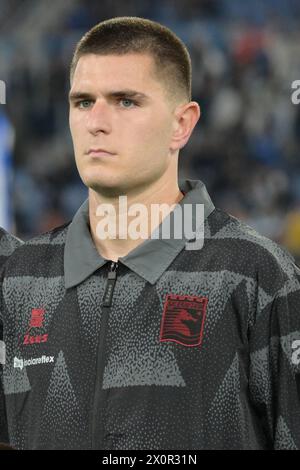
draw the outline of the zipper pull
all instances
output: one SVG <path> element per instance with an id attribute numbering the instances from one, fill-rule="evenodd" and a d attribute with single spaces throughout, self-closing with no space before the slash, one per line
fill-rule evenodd
<path id="1" fill-rule="evenodd" d="M 118 263 L 116 262 L 111 262 L 110 271 L 109 269 L 106 287 L 103 299 L 102 306 L 105 307 L 110 307 L 112 303 L 112 299 L 115 285 L 117 276 L 117 271 Z"/>

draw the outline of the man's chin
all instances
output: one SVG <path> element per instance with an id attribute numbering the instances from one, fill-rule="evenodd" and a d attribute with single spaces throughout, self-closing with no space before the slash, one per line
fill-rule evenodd
<path id="1" fill-rule="evenodd" d="M 106 179 L 87 179 L 84 183 L 89 189 L 99 194 L 107 195 L 108 197 L 117 196 L 127 193 L 125 189 L 127 185 L 122 184 L 122 183 L 112 179 L 113 178 L 108 178 Z"/>

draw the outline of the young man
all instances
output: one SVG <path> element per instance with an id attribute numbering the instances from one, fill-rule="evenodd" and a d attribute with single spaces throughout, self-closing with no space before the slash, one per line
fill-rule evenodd
<path id="1" fill-rule="evenodd" d="M 5 358 L 5 350 L 3 340 L 3 335 L 2 324 L 0 320 L 0 443 L 8 441 L 7 427 L 6 418 L 6 413 L 4 407 L 4 401 L 2 381 L 2 368 Z M 0 227 L 0 273 L 4 264 L 17 247 L 21 245 L 21 241 L 8 233 Z"/>
<path id="2" fill-rule="evenodd" d="M 290 256 L 272 242 L 214 206 L 201 181 L 177 181 L 178 151 L 186 144 L 200 116 L 199 105 L 191 100 L 191 63 L 186 47 L 170 30 L 154 22 L 137 18 L 116 18 L 97 25 L 83 37 L 77 46 L 71 66 L 70 123 L 78 172 L 89 190 L 89 197 L 70 223 L 27 242 L 7 263 L 2 281 L 2 318 L 7 361 L 3 371 L 10 443 L 16 448 L 39 449 L 300 449 L 299 371 L 300 367 L 300 298 L 299 271 Z M 201 217 L 192 215 L 194 234 L 178 237 L 174 230 L 181 227 L 174 214 L 200 204 L 204 205 L 204 246 L 195 250 L 193 243 L 202 224 Z M 131 223 L 136 207 L 143 208 L 140 224 L 147 236 L 137 236 L 124 221 L 128 215 Z M 111 221 L 115 212 L 118 237 L 103 235 L 103 218 L 106 214 Z M 153 224 L 152 208 L 159 203 L 172 207 Z M 172 222 L 176 224 L 168 237 L 153 237 Z M 127 197 L 125 210 L 120 196 Z"/>

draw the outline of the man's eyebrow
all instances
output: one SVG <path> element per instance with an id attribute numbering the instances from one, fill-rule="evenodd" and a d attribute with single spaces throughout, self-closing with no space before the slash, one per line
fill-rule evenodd
<path id="1" fill-rule="evenodd" d="M 79 92 L 70 92 L 69 95 L 69 100 L 70 102 L 80 100 L 84 100 L 88 99 L 89 100 L 94 99 L 94 98 L 91 94 L 83 92 L 77 91 Z"/>
<path id="2" fill-rule="evenodd" d="M 110 91 L 103 94 L 107 98 L 133 98 L 145 100 L 149 100 L 150 98 L 149 96 L 141 92 L 129 89 L 126 89 L 122 90 Z M 78 91 L 73 91 L 75 92 L 70 92 L 69 97 L 69 101 L 72 102 L 78 100 L 90 100 L 95 99 L 95 96 L 89 93 Z"/>

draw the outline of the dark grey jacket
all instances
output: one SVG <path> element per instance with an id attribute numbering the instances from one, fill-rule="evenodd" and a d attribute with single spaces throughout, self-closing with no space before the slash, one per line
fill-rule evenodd
<path id="1" fill-rule="evenodd" d="M 71 223 L 27 242 L 9 258 L 2 276 L 2 320 L 7 354 L 4 370 L 4 384 L 10 441 L 13 446 L 24 449 L 300 449 L 300 296 L 299 269 L 288 254 L 278 246 L 233 217 L 214 207 L 202 183 L 198 181 L 184 181 L 179 185 L 186 195 L 179 204 L 202 203 L 205 207 L 205 238 L 202 250 L 187 250 L 185 239 L 147 240 L 115 264 L 104 259 L 97 252 L 90 235 L 87 201 L 80 209 Z"/>

